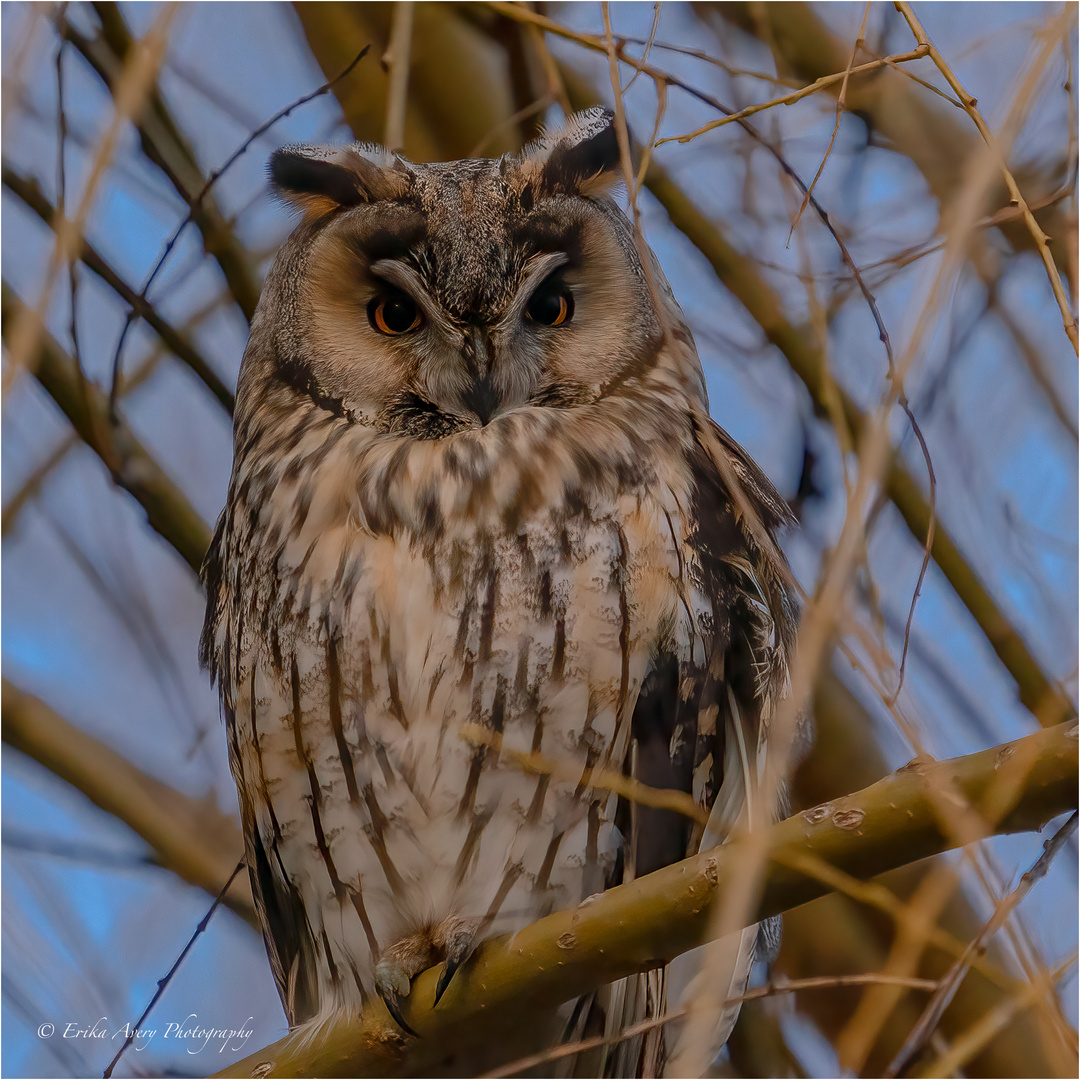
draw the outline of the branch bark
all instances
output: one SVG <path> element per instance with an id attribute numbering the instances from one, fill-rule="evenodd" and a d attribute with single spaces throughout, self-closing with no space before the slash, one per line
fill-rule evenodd
<path id="1" fill-rule="evenodd" d="M 211 799 L 195 800 L 142 772 L 115 751 L 60 716 L 44 702 L 4 679 L 2 683 L 2 742 L 23 753 L 78 790 L 100 808 L 126 824 L 152 847 L 156 863 L 215 897 L 242 856 L 243 844 L 235 819 L 220 811 Z M 223 902 L 257 928 L 248 875 L 241 873 L 234 882 Z"/>
<path id="2" fill-rule="evenodd" d="M 378 1001 L 371 1001 L 361 1017 L 329 1022 L 317 1038 L 290 1036 L 220 1072 L 218 1076 L 391 1076 L 406 1071 L 423 1075 L 425 1068 L 487 1035 L 514 1016 L 532 1015 L 612 981 L 653 967 L 701 943 L 709 929 L 711 909 L 720 902 L 743 853 L 744 840 L 737 840 L 592 898 L 575 909 L 550 915 L 512 936 L 485 943 L 451 983 L 437 1010 L 431 1006 L 440 969 L 424 971 L 414 982 L 405 1019 L 422 1037 L 406 1040 Z M 1076 804 L 1077 725 L 1061 725 L 979 753 L 939 763 L 907 767 L 864 790 L 790 818 L 768 831 L 769 871 L 754 920 L 776 914 L 829 892 L 811 870 L 822 862 L 863 879 L 958 845 L 954 826 L 943 812 L 942 792 L 958 792 L 987 823 L 987 831 L 1001 833 L 1035 829 Z"/>

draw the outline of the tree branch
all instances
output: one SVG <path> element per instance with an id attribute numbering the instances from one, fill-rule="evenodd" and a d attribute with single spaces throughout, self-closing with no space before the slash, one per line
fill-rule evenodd
<path id="1" fill-rule="evenodd" d="M 209 363 L 186 337 L 163 318 L 154 305 L 137 293 L 105 259 L 84 239 L 80 257 L 81 261 L 112 288 L 156 333 L 164 346 L 191 369 L 231 415 L 234 405 L 234 396 Z M 37 181 L 23 176 L 4 163 L 2 167 L 2 183 L 52 228 L 55 228 L 56 209 L 45 195 Z"/>
<path id="2" fill-rule="evenodd" d="M 4 679 L 2 683 L 2 741 L 32 758 L 56 776 L 76 788 L 100 808 L 125 823 L 152 847 L 156 863 L 215 896 L 228 879 L 242 854 L 243 845 L 235 819 L 221 812 L 213 801 L 192 799 L 142 772 L 115 751 L 60 716 L 45 703 Z M 223 902 L 257 928 L 248 875 L 237 877 Z"/>
<path id="3" fill-rule="evenodd" d="M 651 968 L 699 944 L 709 930 L 711 910 L 720 902 L 742 855 L 745 841 L 737 840 L 604 893 L 572 910 L 556 913 L 512 935 L 483 944 L 468 965 L 456 974 L 437 1010 L 431 1007 L 440 968 L 426 970 L 414 982 L 405 1019 L 423 1038 L 406 1040 L 378 1000 L 370 1002 L 361 1017 L 328 1023 L 317 1038 L 290 1036 L 222 1071 L 218 1076 L 391 1076 L 406 1070 L 415 1074 L 463 1047 L 482 1040 L 513 1016 L 529 1016 L 617 979 Z M 782 912 L 829 892 L 812 869 L 823 862 L 862 879 L 957 846 L 953 824 L 943 812 L 943 793 L 960 793 L 997 834 L 1035 829 L 1076 804 L 1077 725 L 1056 726 L 1005 745 L 950 761 L 907 767 L 861 791 L 781 822 L 768 832 L 769 872 L 754 920 Z"/>
<path id="4" fill-rule="evenodd" d="M 202 237 L 205 251 L 216 260 L 234 299 L 250 323 L 259 297 L 260 287 L 247 254 L 237 240 L 224 216 L 210 195 L 205 195 L 197 207 L 193 203 L 206 182 L 193 149 L 174 120 L 155 81 L 148 98 L 148 103 L 136 124 L 143 153 L 165 174 L 187 206 L 194 208 L 192 218 Z M 94 38 L 83 37 L 68 21 L 63 25 L 63 33 L 96 72 L 111 92 L 117 70 L 121 68 L 134 42 L 118 4 L 99 1 L 93 5 L 102 25 L 101 34 Z"/>
<path id="5" fill-rule="evenodd" d="M 84 441 L 103 461 L 115 482 L 131 494 L 145 510 L 150 526 L 172 545 L 197 575 L 211 538 L 209 529 L 184 495 L 125 424 L 112 422 L 107 398 L 98 387 L 88 381 L 72 359 L 47 332 L 42 331 L 37 357 L 31 359 L 32 372 Z M 4 284 L 0 304 L 0 317 L 5 338 L 15 315 L 25 310 L 25 304 Z"/>

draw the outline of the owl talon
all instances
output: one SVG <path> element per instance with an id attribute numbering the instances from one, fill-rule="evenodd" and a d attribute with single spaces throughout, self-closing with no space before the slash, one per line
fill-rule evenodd
<path id="1" fill-rule="evenodd" d="M 433 1007 L 437 1006 L 455 973 L 469 957 L 474 949 L 475 939 L 474 933 L 470 930 L 462 929 L 450 936 L 447 940 L 445 948 L 446 952 L 444 968 L 438 980 L 436 988 Z"/>
<path id="2" fill-rule="evenodd" d="M 404 1019 L 401 1007 L 402 1001 L 410 995 L 411 989 L 410 978 L 404 966 L 399 963 L 384 960 L 377 964 L 375 972 L 375 982 L 376 990 L 392 1018 L 405 1033 L 418 1038 L 418 1034 Z"/>

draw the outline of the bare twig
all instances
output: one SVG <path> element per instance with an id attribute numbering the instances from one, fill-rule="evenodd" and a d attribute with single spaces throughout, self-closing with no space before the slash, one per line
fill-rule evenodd
<path id="1" fill-rule="evenodd" d="M 233 393 L 213 369 L 209 362 L 184 334 L 175 329 L 145 297 L 138 293 L 90 243 L 84 241 L 80 258 L 83 263 L 114 290 L 155 332 L 163 344 L 194 373 L 226 410 L 231 413 L 234 405 Z M 2 168 L 2 183 L 50 226 L 56 228 L 58 211 L 50 203 L 35 180 L 23 176 L 5 164 Z M 130 378 L 125 385 L 131 385 Z"/>
<path id="2" fill-rule="evenodd" d="M 1076 830 L 1078 816 L 1075 811 L 1055 834 L 1044 843 L 1042 855 L 1022 877 L 1016 888 L 998 904 L 995 912 L 962 956 L 958 958 L 940 982 L 904 1045 L 882 1075 L 887 1078 L 896 1077 L 913 1061 L 927 1043 L 939 1023 L 944 1012 L 953 999 L 961 982 L 971 967 L 972 958 L 984 954 L 992 937 L 1026 896 L 1034 885 L 1045 876 L 1053 859 Z"/>
<path id="3" fill-rule="evenodd" d="M 969 1060 L 979 1053 L 982 1048 L 1011 1023 L 1019 1013 L 1029 1008 L 1043 995 L 1052 989 L 1057 981 L 1076 963 L 1077 957 L 1075 952 L 1060 963 L 1028 984 L 1020 991 L 986 1014 L 959 1037 L 955 1038 L 947 1050 L 926 1069 L 917 1074 L 926 1077 L 949 1077 L 957 1075 Z"/>
<path id="4" fill-rule="evenodd" d="M 231 875 L 196 928 L 174 963 L 164 977 L 159 981 L 157 990 L 135 1023 L 128 1026 L 129 1033 L 123 1044 L 104 1071 L 103 1076 L 104 1080 L 108 1080 L 128 1047 L 133 1043 L 146 1018 L 163 995 L 172 979 L 198 939 L 206 929 L 211 919 L 234 881 L 244 868 L 244 860 L 237 863 Z"/>
<path id="5" fill-rule="evenodd" d="M 790 105 L 840 83 L 844 91 L 851 75 L 873 71 L 885 66 L 898 66 L 922 58 L 928 54 L 928 49 L 920 45 L 914 50 L 869 61 L 853 67 L 847 67 L 844 71 L 822 77 L 788 94 L 749 106 L 709 122 L 690 132 L 657 140 L 657 146 L 672 142 L 687 143 L 710 131 L 734 123 L 739 123 L 750 117 L 781 105 Z"/>
<path id="6" fill-rule="evenodd" d="M 837 989 L 882 983 L 899 984 L 908 989 L 932 991 L 939 985 L 935 980 L 916 978 L 901 978 L 873 973 L 844 975 L 818 976 L 792 980 L 776 979 L 754 988 L 727 1002 L 732 1005 L 779 995 L 799 993 L 810 990 Z M 483 1080 L 509 1077 L 543 1064 L 630 1039 L 638 1035 L 683 1017 L 687 1010 L 682 1009 L 631 1025 L 610 1036 L 599 1036 L 557 1046 L 520 1059 L 502 1067 L 483 1074 Z"/>
<path id="7" fill-rule="evenodd" d="M 139 295 L 140 301 L 146 302 L 149 290 L 158 274 L 163 267 L 184 229 L 191 222 L 196 220 L 203 202 L 216 182 L 248 149 L 265 132 L 296 109 L 319 97 L 331 92 L 334 87 L 351 73 L 371 48 L 366 45 L 338 75 L 310 93 L 294 101 L 277 112 L 250 134 L 224 163 L 210 174 L 190 204 L 190 211 L 166 243 L 157 262 L 151 271 Z M 141 313 L 141 305 L 131 307 L 114 351 L 109 399 L 110 416 L 115 420 L 116 395 L 120 377 L 122 353 L 125 340 L 131 326 Z"/>
<path id="8" fill-rule="evenodd" d="M 1037 222 L 1010 169 L 997 139 L 977 108 L 977 100 L 968 93 L 931 41 L 906 0 L 896 0 L 895 6 L 907 22 L 919 45 L 925 47 L 928 55 L 957 95 L 995 158 L 1007 185 L 1013 205 L 1019 208 L 1044 265 L 1056 300 L 1061 313 L 1064 327 L 1075 351 L 1080 352 L 1077 325 L 1061 282 L 1060 276 L 1049 249 L 1049 239 Z M 1048 35 L 1039 59 L 1032 66 L 1032 76 L 1038 78 L 1056 44 Z"/>
<path id="9" fill-rule="evenodd" d="M 130 493 L 145 509 L 150 526 L 170 543 L 197 575 L 210 540 L 210 531 L 186 498 L 124 423 L 108 424 L 108 403 L 103 393 L 87 382 L 85 397 L 72 361 L 51 336 L 43 332 L 36 354 L 32 359 L 33 374 L 67 417 L 84 442 L 100 457 L 116 483 Z M 5 332 L 25 306 L 5 285 L 2 296 L 3 328 Z"/>
<path id="10" fill-rule="evenodd" d="M 850 55 L 837 96 L 834 122 L 830 138 L 819 166 L 812 180 L 791 226 L 792 231 L 796 228 L 832 153 L 842 120 L 850 76 L 860 49 L 864 47 L 865 31 L 871 8 L 869 0 L 864 7 L 861 23 Z"/>
<path id="11" fill-rule="evenodd" d="M 112 749 L 59 715 L 45 703 L 5 679 L 2 685 L 3 740 L 6 745 L 24 753 L 134 831 L 153 849 L 155 861 L 190 883 L 216 895 L 242 850 L 242 841 L 235 820 L 218 810 L 212 799 L 194 800 L 144 773 Z M 242 880 L 229 892 L 226 904 L 253 925 L 257 925 L 248 881 Z"/>
<path id="12" fill-rule="evenodd" d="M 151 87 L 167 43 L 167 31 L 176 9 L 175 2 L 162 8 L 147 35 L 132 51 L 130 59 L 115 86 L 113 115 L 93 154 L 92 166 L 74 215 L 64 219 L 56 233 L 56 241 L 44 278 L 39 300 L 35 308 L 24 307 L 8 335 L 8 362 L 3 381 L 5 392 L 19 372 L 30 363 L 44 329 L 44 319 L 56 277 L 61 268 L 77 257 L 84 228 L 99 186 L 109 166 L 122 128 L 141 107 Z"/>
<path id="13" fill-rule="evenodd" d="M 708 815 L 688 793 L 680 790 L 654 788 L 616 770 L 594 768 L 586 771 L 583 779 L 581 769 L 565 760 L 541 754 L 516 751 L 504 745 L 500 736 L 489 729 L 477 724 L 469 724 L 462 727 L 461 736 L 468 744 L 493 747 L 498 752 L 500 762 L 532 775 L 544 775 L 566 780 L 583 782 L 593 789 L 613 792 L 629 802 L 644 806 L 672 811 L 703 825 L 707 823 Z"/>

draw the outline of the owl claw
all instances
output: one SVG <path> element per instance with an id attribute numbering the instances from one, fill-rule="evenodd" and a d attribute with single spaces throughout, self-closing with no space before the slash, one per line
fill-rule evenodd
<path id="1" fill-rule="evenodd" d="M 436 988 L 433 1007 L 437 1006 L 457 970 L 470 956 L 474 947 L 475 937 L 471 930 L 462 929 L 449 937 L 446 943 L 446 951 L 444 968 L 438 980 Z"/>
<path id="2" fill-rule="evenodd" d="M 419 1038 L 419 1034 L 406 1022 L 400 1007 L 400 997 L 392 990 L 380 990 L 380 995 L 387 1010 L 391 1017 L 404 1032 L 411 1036 Z"/>
<path id="3" fill-rule="evenodd" d="M 405 1021 L 401 1008 L 402 1000 L 409 996 L 411 988 L 409 976 L 403 966 L 389 961 L 382 961 L 376 966 L 375 977 L 376 990 L 392 1018 L 404 1032 L 419 1039 L 418 1033 Z"/>

